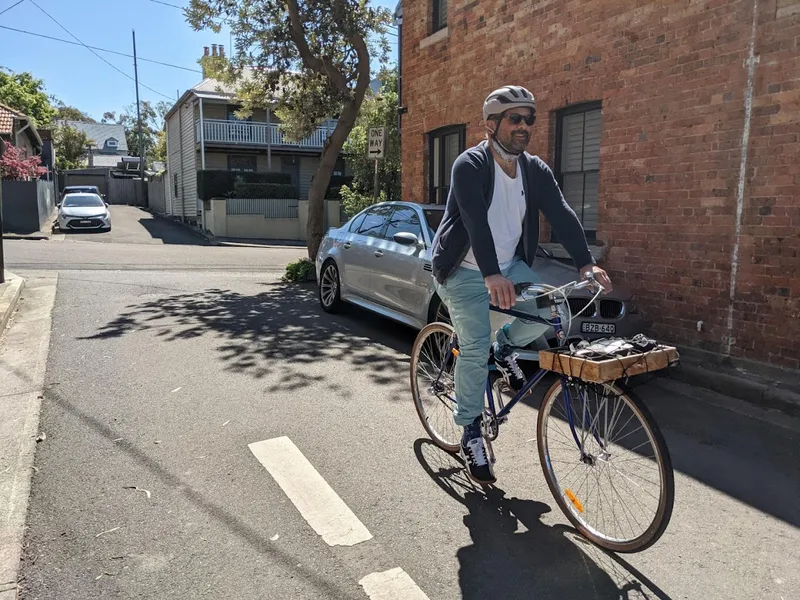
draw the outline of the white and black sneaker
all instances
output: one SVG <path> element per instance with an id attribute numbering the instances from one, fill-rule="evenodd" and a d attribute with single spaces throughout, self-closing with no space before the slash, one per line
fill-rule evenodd
<path id="1" fill-rule="evenodd" d="M 495 364 L 508 385 L 515 391 L 520 391 L 526 382 L 525 375 L 517 362 L 518 354 L 514 352 L 511 346 L 505 345 L 501 346 L 498 342 L 494 342 L 492 349 L 492 353 Z"/>
<path id="2" fill-rule="evenodd" d="M 488 459 L 481 430 L 481 423 L 482 417 L 479 416 L 470 424 L 464 427 L 464 431 L 460 447 L 460 453 L 465 463 L 467 472 L 470 479 L 479 484 L 486 485 L 494 483 L 496 480 L 491 463 Z"/>

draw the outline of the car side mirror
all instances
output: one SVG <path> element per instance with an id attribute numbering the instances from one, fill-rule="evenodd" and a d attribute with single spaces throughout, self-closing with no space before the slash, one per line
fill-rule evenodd
<path id="1" fill-rule="evenodd" d="M 108 202 L 104 202 L 105 206 L 108 207 L 109 207 L 109 203 Z"/>
<path id="2" fill-rule="evenodd" d="M 419 238 L 415 234 L 408 232 L 398 232 L 393 235 L 393 240 L 397 243 L 407 246 L 419 245 Z"/>

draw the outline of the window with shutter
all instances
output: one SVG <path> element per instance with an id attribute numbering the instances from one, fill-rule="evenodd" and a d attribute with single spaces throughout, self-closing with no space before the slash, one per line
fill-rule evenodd
<path id="1" fill-rule="evenodd" d="M 598 221 L 598 194 L 600 143 L 602 132 L 601 105 L 597 102 L 566 108 L 558 113 L 557 124 L 556 176 L 565 198 L 580 219 L 589 240 L 595 240 Z"/>
<path id="2" fill-rule="evenodd" d="M 432 20 L 432 34 L 447 26 L 447 0 L 432 0 L 433 11 Z"/>
<path id="3" fill-rule="evenodd" d="M 451 174 L 452 166 L 456 159 L 465 149 L 465 126 L 459 125 L 438 129 L 428 134 L 429 140 L 429 202 L 435 204 L 445 204 L 451 183 Z"/>

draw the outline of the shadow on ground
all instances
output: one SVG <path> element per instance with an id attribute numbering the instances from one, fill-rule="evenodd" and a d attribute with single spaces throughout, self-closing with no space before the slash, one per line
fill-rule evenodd
<path id="1" fill-rule="evenodd" d="M 140 218 L 138 222 L 150 235 L 154 239 L 159 239 L 165 244 L 195 245 L 206 246 L 211 245 L 205 238 L 183 226 L 163 218 L 153 217 L 148 218 Z"/>
<path id="2" fill-rule="evenodd" d="M 408 357 L 414 334 L 412 330 L 355 310 L 351 314 L 329 315 L 320 309 L 315 284 L 291 284 L 276 283 L 265 285 L 268 290 L 251 296 L 219 289 L 168 296 L 135 305 L 86 339 L 107 339 L 149 330 L 161 341 L 189 340 L 208 335 L 221 341 L 216 349 L 227 370 L 260 379 L 276 376 L 270 386 L 273 391 L 295 391 L 328 378 L 319 368 L 315 373 L 308 366 L 314 363 L 346 364 L 349 371 L 368 373 L 371 383 L 382 385 L 405 385 L 408 379 Z M 351 392 L 334 384 L 329 389 L 346 396 Z M 376 335 L 375 323 L 384 328 L 384 333 Z"/>
<path id="3" fill-rule="evenodd" d="M 276 391 L 295 391 L 321 381 L 342 398 L 349 398 L 354 386 L 337 384 L 330 368 L 341 382 L 340 373 L 368 375 L 371 383 L 398 388 L 407 393 L 409 355 L 416 332 L 353 306 L 342 315 L 330 315 L 320 310 L 315 284 L 265 284 L 265 291 L 249 296 L 215 288 L 201 292 L 170 295 L 131 307 L 88 339 L 112 338 L 148 330 L 164 342 L 210 336 L 220 341 L 216 349 L 228 370 L 260 379 L 271 376 L 270 388 Z M 676 393 L 651 382 L 635 388 L 655 417 L 665 437 L 675 470 L 793 525 L 800 526 L 800 477 L 797 465 L 800 460 L 800 436 L 798 432 Z M 548 375 L 524 402 L 536 408 L 554 378 Z M 329 368 L 312 371 L 308 366 L 319 361 Z M 404 392 L 395 397 L 409 399 Z M 681 487 L 675 491 L 680 502 Z"/>
<path id="4" fill-rule="evenodd" d="M 473 544 L 459 549 L 457 555 L 460 564 L 459 579 L 463 600 L 551 598 L 583 600 L 650 599 L 670 600 L 667 595 L 627 562 L 588 543 L 571 527 L 545 525 L 539 518 L 551 510 L 547 503 L 506 497 L 503 489 L 493 486 L 485 491 L 474 486 L 465 475 L 462 463 L 427 440 L 417 440 L 414 445 L 415 453 L 422 467 L 437 485 L 468 509 L 463 524 L 468 528 Z"/>

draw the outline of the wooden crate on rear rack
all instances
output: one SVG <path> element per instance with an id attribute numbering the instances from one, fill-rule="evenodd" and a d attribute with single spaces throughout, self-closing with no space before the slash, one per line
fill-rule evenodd
<path id="1" fill-rule="evenodd" d="M 664 369 L 679 361 L 679 354 L 675 347 L 667 346 L 661 346 L 653 350 L 646 352 L 627 356 L 598 359 L 573 356 L 568 352 L 544 351 L 539 351 L 539 363 L 540 367 L 557 373 L 587 381 L 599 383 L 604 383 L 627 377 Z"/>

